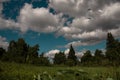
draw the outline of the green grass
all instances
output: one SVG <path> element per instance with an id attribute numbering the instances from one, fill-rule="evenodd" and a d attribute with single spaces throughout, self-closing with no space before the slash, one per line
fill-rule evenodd
<path id="1" fill-rule="evenodd" d="M 37 79 L 40 80 L 120 80 L 120 68 L 106 67 L 78 67 L 80 66 L 74 67 L 57 67 L 59 66 L 55 67 L 42 67 L 36 66 L 25 64 L 20 64 L 4 62 L 0 62 L 0 80 L 35 80 L 36 77 L 43 78 L 41 79 Z M 49 78 L 51 77 L 52 79 Z"/>

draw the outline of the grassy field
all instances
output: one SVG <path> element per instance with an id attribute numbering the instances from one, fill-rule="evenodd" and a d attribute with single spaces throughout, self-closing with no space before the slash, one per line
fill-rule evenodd
<path id="1" fill-rule="evenodd" d="M 8 63 L 6 62 L 0 62 L 0 80 L 120 80 L 120 68 L 106 67 L 77 67 L 79 66 L 75 67 L 64 67 L 66 66 L 62 67 L 42 67 L 36 66 L 25 64 Z"/>

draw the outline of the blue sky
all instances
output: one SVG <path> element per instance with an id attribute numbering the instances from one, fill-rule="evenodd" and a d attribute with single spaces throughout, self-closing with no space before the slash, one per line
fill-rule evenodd
<path id="1" fill-rule="evenodd" d="M 10 40 L 16 40 L 21 37 L 25 39 L 28 44 L 32 45 L 39 44 L 40 48 L 40 53 L 43 52 L 47 52 L 56 50 L 60 50 L 64 51 L 68 49 L 70 45 L 71 43 L 77 52 L 88 49 L 92 51 L 96 49 L 105 49 L 105 43 L 107 32 L 111 32 L 116 38 L 120 38 L 119 30 L 120 32 L 120 12 L 119 7 L 120 9 L 120 4 L 119 0 L 90 0 L 92 1 L 86 0 L 1 0 L 0 3 L 0 47 L 8 48 L 7 47 L 9 44 Z"/>

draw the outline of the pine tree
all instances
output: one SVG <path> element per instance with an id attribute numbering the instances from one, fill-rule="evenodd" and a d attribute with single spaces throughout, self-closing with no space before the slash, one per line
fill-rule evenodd
<path id="1" fill-rule="evenodd" d="M 110 33 L 107 34 L 107 35 L 106 48 L 108 50 L 116 47 L 115 40 L 112 34 Z"/>
<path id="2" fill-rule="evenodd" d="M 68 56 L 68 60 L 73 60 L 75 66 L 77 63 L 77 57 L 75 56 L 75 52 L 71 44 L 70 49 Z"/>
<path id="3" fill-rule="evenodd" d="M 119 41 L 114 39 L 114 38 L 111 33 L 108 33 L 107 37 L 106 46 L 106 57 L 109 59 L 110 63 L 110 64 L 114 65 L 118 65 L 120 62 L 118 62 L 120 59 L 120 54 L 119 51 L 120 51 L 119 47 L 120 49 L 119 45 Z"/>

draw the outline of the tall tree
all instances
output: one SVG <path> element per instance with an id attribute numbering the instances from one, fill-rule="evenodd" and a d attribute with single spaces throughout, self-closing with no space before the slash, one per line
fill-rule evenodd
<path id="1" fill-rule="evenodd" d="M 85 52 L 81 59 L 81 63 L 85 65 L 88 65 L 88 67 L 90 63 L 91 65 L 92 59 L 93 58 L 90 51 L 91 50 L 89 50 Z"/>
<path id="2" fill-rule="evenodd" d="M 70 46 L 70 50 L 68 56 L 68 60 L 71 59 L 69 60 L 73 60 L 75 65 L 77 64 L 77 57 L 75 56 L 75 52 L 71 44 Z"/>
<path id="3" fill-rule="evenodd" d="M 19 38 L 18 41 L 13 41 L 15 40 L 10 41 L 10 45 L 9 43 L 7 54 L 4 56 L 6 56 L 6 60 L 11 61 L 22 63 L 25 63 L 26 62 L 26 58 L 28 50 L 28 48 L 27 44 L 24 40 L 23 38 Z"/>
<path id="4" fill-rule="evenodd" d="M 107 36 L 106 44 L 106 48 L 107 50 L 112 49 L 116 47 L 115 40 L 112 34 L 110 33 L 108 33 Z"/>
<path id="5" fill-rule="evenodd" d="M 35 46 L 31 47 L 29 47 L 28 52 L 26 59 L 27 63 L 35 64 L 35 62 L 38 57 L 38 55 L 39 45 L 36 44 Z"/>
<path id="6" fill-rule="evenodd" d="M 66 60 L 66 57 L 64 53 L 62 52 L 58 52 L 60 53 L 56 53 L 54 59 L 54 64 L 65 64 Z"/>
<path id="7" fill-rule="evenodd" d="M 119 41 L 114 39 L 114 38 L 111 33 L 109 33 L 107 34 L 106 47 L 106 57 L 109 59 L 110 63 L 110 64 L 115 65 L 116 65 L 120 64 L 120 62 L 118 62 L 120 59 L 120 48 Z"/>
<path id="8" fill-rule="evenodd" d="M 18 57 L 17 52 L 17 43 L 13 40 L 11 41 L 10 42 L 8 48 L 8 50 L 6 54 L 7 55 L 3 55 L 5 56 L 4 59 L 8 61 L 17 61 L 18 60 L 17 57 Z"/>
<path id="9" fill-rule="evenodd" d="M 20 62 L 25 63 L 26 61 L 27 54 L 28 50 L 28 46 L 24 39 L 23 38 L 19 38 L 17 42 L 17 53 L 19 61 Z"/>
<path id="10" fill-rule="evenodd" d="M 94 62 L 98 65 L 102 64 L 102 60 L 103 61 L 105 57 L 101 50 L 96 49 L 94 57 L 95 58 Z"/>

